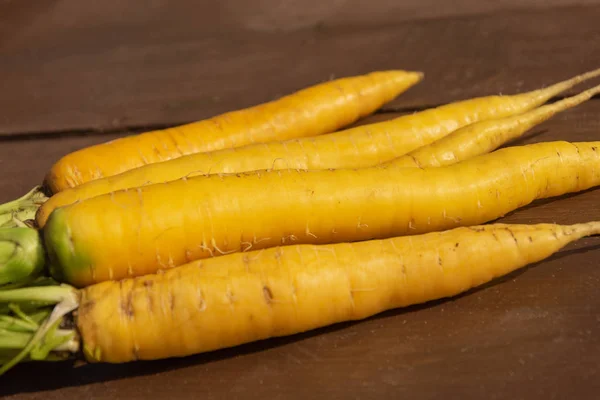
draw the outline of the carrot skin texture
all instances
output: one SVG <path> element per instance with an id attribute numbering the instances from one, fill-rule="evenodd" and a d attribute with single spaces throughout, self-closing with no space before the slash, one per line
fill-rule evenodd
<path id="1" fill-rule="evenodd" d="M 45 178 L 45 185 L 54 193 L 89 181 L 116 174 L 151 163 L 168 160 L 189 154 L 270 141 L 317 135 L 334 131 L 370 114 L 422 80 L 423 74 L 418 72 L 399 70 L 373 72 L 365 75 L 342 78 L 312 86 L 270 102 L 247 108 L 230 112 L 189 124 L 135 135 L 88 147 L 68 154 L 52 166 Z"/>
<path id="2" fill-rule="evenodd" d="M 146 360 L 185 356 L 279 336 L 286 336 L 345 321 L 360 320 L 387 310 L 454 296 L 535 262 L 542 261 L 568 244 L 588 235 L 600 233 L 600 222 L 565 226 L 551 224 L 521 225 L 492 224 L 390 239 L 328 245 L 295 245 L 228 255 L 194 262 L 162 273 L 115 282 L 105 282 L 83 288 L 77 322 L 84 346 L 84 354 L 89 362 L 122 363 L 139 359 Z"/>
<path id="3" fill-rule="evenodd" d="M 43 228 L 49 215 L 56 208 L 110 192 L 200 175 L 220 173 L 234 173 L 254 170 L 352 168 L 368 167 L 388 162 L 392 162 L 407 166 L 416 166 L 419 158 L 435 159 L 437 154 L 450 152 L 458 147 L 457 143 L 468 141 L 470 153 L 485 152 L 485 148 L 477 145 L 477 140 L 482 136 L 494 136 L 499 143 L 507 136 L 516 135 L 514 130 L 525 129 L 523 124 L 530 122 L 508 121 L 503 125 L 516 124 L 512 132 L 503 136 L 498 133 L 497 118 L 507 118 L 533 109 L 580 80 L 592 77 L 591 73 L 546 88 L 515 95 L 487 96 L 460 101 L 382 122 L 362 126 L 320 136 L 256 144 L 184 156 L 168 161 L 150 164 L 115 175 L 85 183 L 57 193 L 41 206 L 36 215 L 37 226 Z M 538 123 L 550 117 L 547 113 L 556 112 L 559 106 L 549 105 L 534 116 Z M 569 104 L 579 102 L 596 93 L 593 89 L 571 99 Z M 419 152 L 415 156 L 400 160 L 396 158 L 411 152 Z M 419 151 L 425 145 L 429 150 Z M 492 142 L 487 148 L 494 147 Z"/>
<path id="4" fill-rule="evenodd" d="M 600 142 L 546 142 L 531 145 L 505 148 L 464 162 L 441 168 L 413 168 L 375 167 L 357 170 L 292 171 L 288 170 L 191 178 L 100 196 L 57 209 L 52 213 L 45 228 L 44 241 L 50 257 L 50 273 L 58 279 L 79 287 L 106 280 L 142 275 L 184 264 L 191 261 L 237 252 L 293 244 L 322 244 L 373 239 L 415 234 L 489 222 L 536 200 L 589 189 L 600 183 Z"/>
<path id="5" fill-rule="evenodd" d="M 441 139 L 425 146 L 420 147 L 404 156 L 398 157 L 385 163 L 400 167 L 440 167 L 449 165 L 491 152 L 508 142 L 520 137 L 527 131 L 552 117 L 558 113 L 574 107 L 590 99 L 600 91 L 600 85 L 579 94 L 520 114 L 492 120 L 486 120 L 469 125 L 455 131 Z"/>

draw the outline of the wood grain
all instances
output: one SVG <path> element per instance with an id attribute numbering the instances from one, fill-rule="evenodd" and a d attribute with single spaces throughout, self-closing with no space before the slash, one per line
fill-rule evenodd
<path id="1" fill-rule="evenodd" d="M 259 1 L 256 9 L 251 2 L 181 2 L 151 1 L 143 10 L 129 2 L 51 1 L 42 0 L 26 7 L 15 1 L 0 3 L 0 69 L 4 83 L 0 95 L 0 136 L 37 132 L 98 131 L 180 124 L 263 102 L 330 78 L 389 68 L 419 69 L 426 73 L 425 81 L 392 103 L 387 108 L 418 108 L 479 95 L 514 92 L 536 88 L 600 66 L 600 6 L 594 1 L 535 1 L 519 6 L 517 1 L 487 2 L 464 1 L 463 16 L 453 16 L 460 10 L 433 0 L 406 3 L 380 0 L 360 8 L 358 0 L 318 2 L 313 14 L 302 17 L 289 0 L 271 8 L 272 1 Z M 271 25 L 272 20 L 281 20 L 283 26 Z M 567 7 L 548 7 L 556 4 L 571 4 Z M 411 20 L 413 16 L 430 19 Z"/>

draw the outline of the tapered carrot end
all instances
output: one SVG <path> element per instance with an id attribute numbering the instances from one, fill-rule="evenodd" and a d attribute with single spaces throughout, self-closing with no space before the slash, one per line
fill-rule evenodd
<path id="1" fill-rule="evenodd" d="M 424 72 L 418 71 L 397 70 L 393 72 L 400 73 L 402 73 L 403 79 L 408 79 L 413 84 L 419 83 L 423 80 L 425 75 Z"/>
<path id="2" fill-rule="evenodd" d="M 575 224 L 565 227 L 565 233 L 568 235 L 572 235 L 574 240 L 585 237 L 590 236 L 596 236 L 600 235 L 600 221 L 591 221 L 591 222 Z"/>
<path id="3" fill-rule="evenodd" d="M 575 86 L 588 80 L 600 76 L 600 68 L 598 69 L 592 70 L 581 74 L 560 82 L 554 84 L 545 88 L 537 90 L 533 92 L 535 98 L 536 96 L 540 102 L 544 102 L 557 95 L 561 93 L 574 87 Z"/>

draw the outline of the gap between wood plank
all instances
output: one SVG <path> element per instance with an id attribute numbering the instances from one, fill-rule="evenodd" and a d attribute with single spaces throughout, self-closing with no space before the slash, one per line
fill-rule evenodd
<path id="1" fill-rule="evenodd" d="M 101 130 L 90 128 L 85 128 L 61 131 L 51 131 L 53 130 L 34 132 L 14 132 L 6 134 L 0 134 L 0 142 L 23 141 L 43 139 L 54 139 L 58 140 L 67 137 L 71 137 L 112 135 L 116 133 L 120 133 L 133 135 L 145 132 L 164 129 L 189 123 L 194 121 L 182 122 L 184 121 L 167 124 L 154 124 L 148 125 L 115 127 L 114 129 L 105 129 Z M 399 113 L 414 113 L 441 106 L 450 103 L 442 103 L 438 104 L 433 104 L 416 107 L 382 107 L 371 115 L 377 115 Z M 546 104 L 550 104 L 573 96 L 557 96 L 548 100 Z M 596 100 L 600 100 L 600 95 L 594 95 L 589 101 Z"/>

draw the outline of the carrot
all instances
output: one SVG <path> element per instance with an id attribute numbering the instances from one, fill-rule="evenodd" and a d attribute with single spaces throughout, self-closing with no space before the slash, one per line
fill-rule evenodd
<path id="1" fill-rule="evenodd" d="M 291 335 L 345 321 L 361 320 L 388 310 L 455 296 L 536 262 L 543 261 L 569 244 L 587 236 L 600 234 L 600 221 L 570 225 L 543 224 L 527 225 L 496 224 L 458 228 L 412 236 L 352 243 L 283 246 L 197 261 L 159 274 L 97 284 L 78 291 L 68 285 L 17 289 L 0 292 L 0 302 L 44 301 L 58 303 L 51 316 L 47 317 L 39 328 L 32 328 L 20 342 L 18 332 L 10 332 L 0 338 L 0 346 L 10 342 L 19 352 L 3 365 L 0 375 L 35 350 L 36 359 L 44 359 L 43 355 L 72 353 L 73 358 L 81 349 L 88 362 L 118 363 L 186 356 L 270 338 Z M 75 327 L 61 330 L 55 328 L 74 310 Z"/>
<path id="2" fill-rule="evenodd" d="M 387 162 L 430 143 L 434 143 L 429 151 L 440 151 L 445 148 L 454 149 L 457 143 L 469 141 L 471 147 L 475 146 L 480 137 L 494 135 L 498 138 L 487 147 L 515 135 L 518 130 L 523 130 L 550 117 L 554 113 L 579 104 L 597 92 L 597 87 L 570 99 L 544 107 L 525 116 L 511 119 L 511 116 L 533 109 L 560 91 L 572 86 L 576 82 L 597 75 L 597 70 L 551 86 L 551 87 L 517 95 L 481 97 L 457 102 L 379 123 L 371 124 L 320 136 L 259 144 L 186 156 L 133 169 L 114 176 L 96 180 L 57 193 L 41 206 L 35 220 L 40 228 L 44 226 L 49 215 L 55 208 L 114 191 L 213 173 L 232 173 L 255 170 L 353 168 L 368 167 Z M 454 131 L 453 138 L 436 145 L 436 141 Z M 474 149 L 472 153 L 486 149 L 480 146 Z M 509 116 L 497 122 L 497 118 Z"/>
<path id="3" fill-rule="evenodd" d="M 379 71 L 359 76 L 342 78 L 312 86 L 270 102 L 220 115 L 204 120 L 188 124 L 126 137 L 78 150 L 65 156 L 52 166 L 45 178 L 45 184 L 54 193 L 93 180 L 117 174 L 144 165 L 179 157 L 184 155 L 277 140 L 317 135 L 334 131 L 370 114 L 422 80 L 423 73 L 401 70 Z"/>
<path id="4" fill-rule="evenodd" d="M 362 169 L 306 171 L 285 170 L 190 178 L 102 195 L 54 210 L 43 230 L 45 244 L 50 260 L 50 272 L 54 278 L 80 287 L 103 281 L 151 273 L 199 259 L 286 244 L 322 244 L 373 239 L 420 233 L 488 222 L 535 200 L 588 189 L 600 183 L 600 142 L 549 142 L 503 149 L 443 168 L 423 168 L 374 167 Z"/>
<path id="5" fill-rule="evenodd" d="M 520 137 L 533 127 L 549 119 L 556 114 L 578 105 L 588 100 L 600 92 L 600 86 L 596 86 L 577 95 L 563 99 L 555 103 L 543 106 L 525 113 L 494 120 L 478 122 L 460 129 L 441 139 L 426 146 L 421 147 L 403 156 L 387 162 L 392 165 L 400 167 L 439 167 L 448 165 L 490 152 L 510 141 Z"/>

